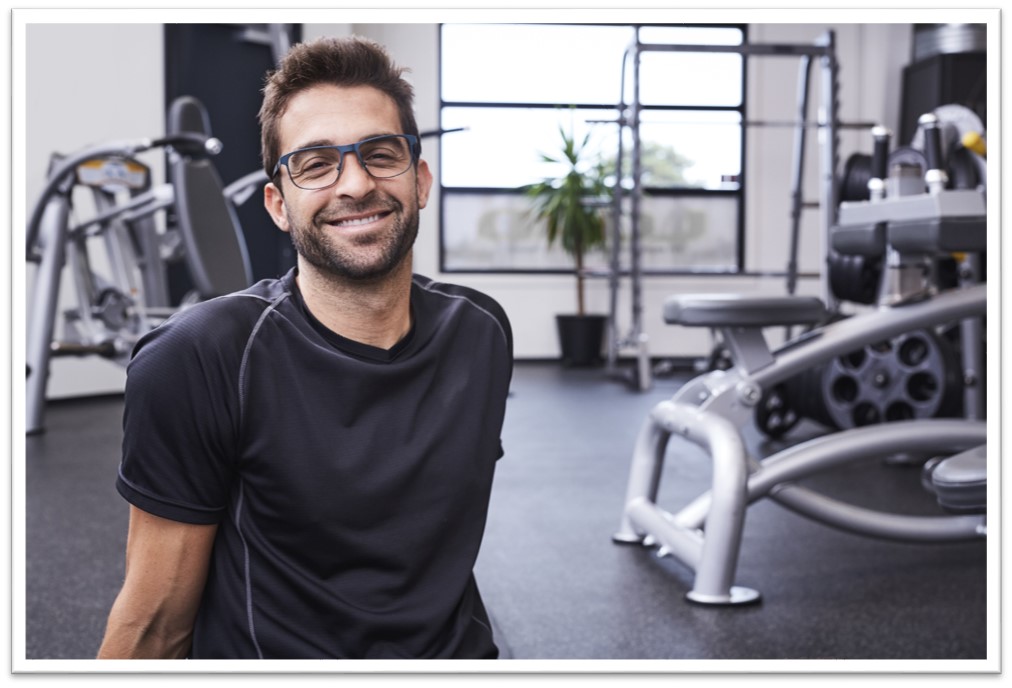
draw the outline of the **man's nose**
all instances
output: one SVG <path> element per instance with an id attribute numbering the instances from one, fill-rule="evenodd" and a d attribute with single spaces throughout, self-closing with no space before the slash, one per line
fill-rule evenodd
<path id="1" fill-rule="evenodd" d="M 376 188 L 376 179 L 367 171 L 357 156 L 352 152 L 348 152 L 343 157 L 339 177 L 332 191 L 337 195 L 361 198 Z"/>

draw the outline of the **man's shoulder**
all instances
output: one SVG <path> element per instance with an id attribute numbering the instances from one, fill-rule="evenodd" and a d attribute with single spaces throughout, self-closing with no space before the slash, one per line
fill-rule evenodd
<path id="1" fill-rule="evenodd" d="M 218 347 L 224 345 L 243 346 L 264 314 L 289 296 L 282 280 L 271 279 L 259 282 L 247 289 L 193 304 L 182 308 L 153 330 L 141 340 L 138 350 L 155 341 L 176 347 L 189 345 Z"/>
<path id="2" fill-rule="evenodd" d="M 454 304 L 463 305 L 476 313 L 481 314 L 492 319 L 503 331 L 504 336 L 511 342 L 512 336 L 509 319 L 505 311 L 495 299 L 487 294 L 474 288 L 452 283 L 436 281 L 428 277 L 416 274 L 413 278 L 414 285 L 424 293 L 431 295 L 437 299 L 445 300 L 447 304 Z"/>

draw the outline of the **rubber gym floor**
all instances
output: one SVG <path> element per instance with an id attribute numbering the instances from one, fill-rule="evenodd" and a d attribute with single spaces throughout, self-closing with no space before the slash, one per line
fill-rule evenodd
<path id="1" fill-rule="evenodd" d="M 486 534 L 475 573 L 498 630 L 498 641 L 508 659 L 649 659 L 983 659 L 987 657 L 987 548 L 985 542 L 933 545 L 888 542 L 837 531 L 762 500 L 748 508 L 736 583 L 760 590 L 761 604 L 734 608 L 694 606 L 683 599 L 693 580 L 690 570 L 639 545 L 615 545 L 610 538 L 618 526 L 633 443 L 648 410 L 673 394 L 688 376 L 657 377 L 650 391 L 640 392 L 596 369 L 567 369 L 552 363 L 517 363 L 502 437 L 506 454 L 498 465 Z M 85 659 L 95 657 L 108 611 L 122 581 L 128 507 L 114 489 L 121 439 L 122 398 L 114 396 L 52 402 L 47 409 L 45 433 L 28 438 L 25 459 L 25 646 L 27 659 Z M 919 469 L 876 459 L 807 478 L 803 484 L 854 503 L 912 514 L 939 513 L 920 483 Z M 679 438 L 671 439 L 658 502 L 673 511 L 708 488 L 709 464 L 702 452 Z M 804 422 L 780 442 L 770 442 L 752 430 L 745 439 L 762 455 L 824 431 Z"/>

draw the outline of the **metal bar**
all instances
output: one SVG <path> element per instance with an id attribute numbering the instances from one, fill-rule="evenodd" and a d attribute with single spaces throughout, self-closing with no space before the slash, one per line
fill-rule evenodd
<path id="1" fill-rule="evenodd" d="M 984 357 L 984 328 L 981 318 L 972 318 L 961 321 L 960 326 L 961 359 L 964 390 L 964 417 L 976 419 L 986 419 L 986 402 L 984 396 L 984 379 L 986 367 Z M 982 255 L 975 253 L 968 253 L 960 267 L 964 275 L 961 279 L 962 285 L 977 284 L 981 281 Z"/>
<path id="2" fill-rule="evenodd" d="M 262 170 L 257 170 L 241 177 L 234 181 L 224 188 L 223 194 L 233 205 L 237 207 L 241 205 L 265 184 L 270 181 L 267 173 Z"/>
<path id="3" fill-rule="evenodd" d="M 648 351 L 648 337 L 643 327 L 642 279 L 643 275 L 640 218 L 643 192 L 642 183 L 642 148 L 639 130 L 640 122 L 640 65 L 641 45 L 637 31 L 637 36 L 634 44 L 633 77 L 633 102 L 631 110 L 632 131 L 633 135 L 632 163 L 633 185 L 631 214 L 633 219 L 631 231 L 632 323 L 630 342 L 636 348 L 637 358 L 636 381 L 639 391 L 646 391 L 652 385 L 652 375 Z"/>
<path id="4" fill-rule="evenodd" d="M 154 218 L 148 216 L 128 223 L 138 243 L 140 252 L 139 262 L 142 272 L 143 285 L 146 312 L 150 314 L 150 307 L 164 307 L 170 304 L 166 266 L 161 254 L 161 243 Z"/>
<path id="5" fill-rule="evenodd" d="M 986 283 L 966 288 L 948 291 L 916 303 L 883 308 L 832 323 L 818 330 L 800 346 L 789 343 L 774 352 L 777 362 L 745 378 L 765 390 L 815 365 L 870 344 L 885 340 L 913 330 L 984 315 L 986 311 Z"/>
<path id="6" fill-rule="evenodd" d="M 644 498 L 651 502 L 656 501 L 661 470 L 663 466 L 665 452 L 670 433 L 664 430 L 655 422 L 651 414 L 643 424 L 637 438 L 633 453 L 627 486 L 625 501 L 627 505 Z M 630 517 L 627 508 L 623 510 L 618 530 L 613 536 L 613 541 L 625 543 L 640 542 L 643 538 L 643 532 L 637 529 Z"/>
<path id="7" fill-rule="evenodd" d="M 704 604 L 726 604 L 750 602 L 758 599 L 758 592 L 732 586 L 739 555 L 747 500 L 746 487 L 749 469 L 748 455 L 740 435 L 734 425 L 726 419 L 688 404 L 665 401 L 655 406 L 650 417 L 655 427 L 649 433 L 657 433 L 655 441 L 666 444 L 667 436 L 675 432 L 707 450 L 713 462 L 712 494 L 712 507 L 706 521 L 705 536 L 692 590 L 686 595 L 690 600 Z M 658 459 L 662 461 L 663 455 L 655 445 Z M 678 526 L 671 522 L 669 528 L 678 531 Z"/>
<path id="8" fill-rule="evenodd" d="M 752 472 L 747 481 L 747 502 L 751 504 L 770 495 L 785 484 L 849 463 L 876 457 L 885 457 L 907 452 L 936 452 L 940 455 L 953 454 L 986 442 L 986 423 L 950 419 L 925 419 L 902 424 L 896 423 L 875 425 L 849 429 L 814 439 L 781 451 L 759 462 L 753 461 L 749 464 Z M 674 520 L 681 527 L 690 529 L 702 527 L 712 507 L 711 493 L 704 493 L 673 516 Z M 914 539 L 924 540 L 924 532 L 913 534 Z M 950 532 L 949 526 L 942 526 L 940 533 Z M 799 501 L 812 501 L 809 497 Z M 826 516 L 820 516 L 818 520 L 825 520 Z M 916 530 L 924 531 L 919 525 Z M 961 525 L 957 530 L 964 531 Z M 882 512 L 870 512 L 886 515 Z"/>
<path id="9" fill-rule="evenodd" d="M 822 67 L 823 113 L 825 126 L 820 129 L 822 140 L 821 166 L 822 181 L 820 201 L 822 205 L 821 251 L 824 261 L 828 260 L 832 228 L 836 225 L 837 215 L 837 180 L 836 169 L 837 165 L 838 105 L 837 95 L 838 87 L 838 66 L 835 54 L 835 33 L 829 30 L 819 40 L 824 43 L 825 52 L 821 56 Z M 824 262 L 822 267 L 823 277 L 821 281 L 821 297 L 829 312 L 837 311 L 838 302 L 830 286 L 828 276 L 828 264 Z"/>
<path id="10" fill-rule="evenodd" d="M 776 485 L 796 480 L 855 461 L 904 453 L 932 452 L 939 455 L 952 454 L 986 443 L 986 423 L 959 419 L 923 419 L 915 421 L 885 423 L 848 429 L 813 439 L 782 451 L 764 460 L 760 469 L 749 478 L 748 490 L 750 498 L 756 499 L 771 492 Z"/>
<path id="11" fill-rule="evenodd" d="M 642 314 L 641 291 L 642 287 L 641 244 L 641 213 L 643 192 L 641 179 L 642 173 L 642 145 L 640 133 L 640 65 L 641 45 L 637 36 L 633 46 L 632 59 L 633 78 L 632 83 L 632 102 L 630 107 L 629 124 L 632 137 L 632 148 L 631 173 L 632 177 L 630 242 L 631 250 L 630 272 L 631 280 L 632 318 L 630 337 L 630 342 L 635 346 L 642 329 Z"/>
<path id="12" fill-rule="evenodd" d="M 614 123 L 618 124 L 618 139 L 615 178 L 612 199 L 612 231 L 609 249 L 609 268 L 608 273 L 609 295 L 609 316 L 607 324 L 607 336 L 606 369 L 609 375 L 616 372 L 618 355 L 621 348 L 618 323 L 618 295 L 620 284 L 622 238 L 621 233 L 622 206 L 624 198 L 623 172 L 625 113 L 625 78 L 629 51 L 625 50 L 623 56 L 620 80 L 620 98 L 618 106 L 618 117 Z"/>
<path id="13" fill-rule="evenodd" d="M 61 276 L 66 254 L 66 231 L 71 201 L 64 192 L 50 198 L 37 224 L 38 232 L 35 238 L 42 243 L 38 268 L 34 279 L 33 302 L 29 308 L 26 357 L 27 368 L 26 433 L 30 435 L 44 430 L 44 411 L 51 353 L 50 345 L 53 339 Z M 34 248 L 34 241 L 28 248 Z"/>
<path id="14" fill-rule="evenodd" d="M 44 188 L 40 194 L 27 223 L 27 261 L 38 261 L 41 257 L 36 251 L 35 245 L 40 223 L 50 196 L 57 192 L 57 188 L 67 184 L 68 178 L 72 178 L 75 168 L 81 163 L 93 158 L 99 158 L 108 156 L 129 157 L 139 152 L 149 149 L 153 143 L 151 139 L 137 139 L 139 140 L 112 142 L 87 148 L 72 155 L 55 161 Z"/>
<path id="15" fill-rule="evenodd" d="M 986 521 L 983 515 L 949 516 L 909 516 L 885 513 L 852 505 L 835 500 L 802 487 L 788 484 L 779 486 L 769 497 L 789 509 L 826 525 L 857 534 L 902 542 L 943 543 L 980 539 L 986 535 Z"/>
<path id="16" fill-rule="evenodd" d="M 640 50 L 652 52 L 723 53 L 738 54 L 748 56 L 783 56 L 787 57 L 808 56 L 823 56 L 828 54 L 832 51 L 832 46 L 822 46 L 815 44 L 763 44 L 759 43 L 735 45 L 664 44 L 646 44 L 640 43 Z"/>
<path id="17" fill-rule="evenodd" d="M 694 571 L 699 567 L 703 549 L 703 538 L 700 533 L 672 527 L 664 511 L 645 499 L 641 498 L 627 504 L 626 511 L 631 522 L 640 530 L 649 534 L 660 544 L 662 554 L 670 554 Z"/>
<path id="18" fill-rule="evenodd" d="M 803 120 L 745 120 L 740 123 L 744 126 L 750 127 L 789 128 L 803 127 L 810 128 L 821 128 L 826 126 L 824 122 Z M 876 125 L 874 122 L 837 122 L 838 128 L 857 129 L 869 129 Z M 680 125 L 685 122 L 679 122 Z M 802 69 L 806 69 L 803 65 Z"/>
<path id="19" fill-rule="evenodd" d="M 787 268 L 787 294 L 796 293 L 798 264 L 797 264 L 803 195 L 804 166 L 806 147 L 806 121 L 808 108 L 811 59 L 808 55 L 800 60 L 797 95 L 798 121 L 795 126 L 791 187 L 791 235 L 789 257 Z M 790 339 L 790 329 L 786 339 Z"/>

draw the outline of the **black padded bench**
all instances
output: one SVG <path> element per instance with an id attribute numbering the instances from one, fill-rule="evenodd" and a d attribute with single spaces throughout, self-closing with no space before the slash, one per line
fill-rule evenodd
<path id="1" fill-rule="evenodd" d="M 714 327 L 753 327 L 808 325 L 817 323 L 827 314 L 822 301 L 816 297 L 794 296 L 749 296 L 734 294 L 689 294 L 669 297 L 665 302 L 663 314 L 666 323 L 687 326 Z"/>
<path id="2" fill-rule="evenodd" d="M 795 296 L 751 296 L 735 294 L 689 294 L 671 296 L 665 301 L 663 315 L 665 323 L 694 327 L 719 328 L 736 365 L 749 374 L 772 363 L 774 359 L 763 335 L 762 328 L 777 326 L 812 325 L 822 321 L 826 314 L 825 304 L 817 297 Z"/>

